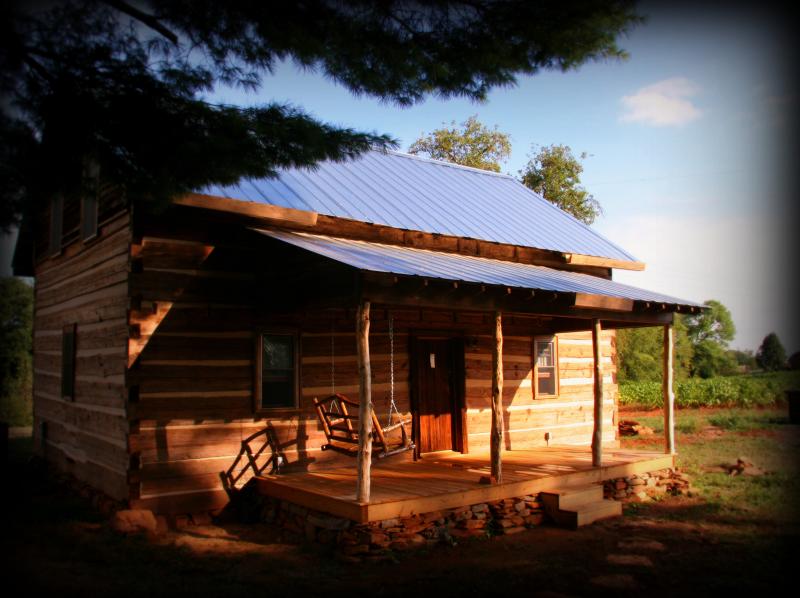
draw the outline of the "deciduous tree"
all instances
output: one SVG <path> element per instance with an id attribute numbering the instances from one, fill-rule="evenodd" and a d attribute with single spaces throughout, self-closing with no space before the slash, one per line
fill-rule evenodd
<path id="1" fill-rule="evenodd" d="M 33 288 L 20 279 L 7 277 L 0 279 L 0 420 L 16 425 L 30 425 L 32 418 L 31 408 L 32 404 L 32 331 L 33 309 Z"/>
<path id="2" fill-rule="evenodd" d="M 452 121 L 450 127 L 443 127 L 419 138 L 409 148 L 409 154 L 422 154 L 430 158 L 490 171 L 499 172 L 503 161 L 507 159 L 511 152 L 510 136 L 497 130 L 497 126 L 492 129 L 480 123 L 475 114 L 459 125 Z"/>
<path id="3" fill-rule="evenodd" d="M 698 314 L 685 317 L 688 336 L 693 345 L 692 374 L 704 378 L 735 373 L 737 364 L 736 359 L 727 350 L 727 345 L 735 337 L 736 329 L 731 314 L 727 307 L 717 300 L 709 300 L 704 303 L 707 308 Z"/>
<path id="4" fill-rule="evenodd" d="M 588 157 L 585 152 L 579 155 L 580 160 L 573 155 L 570 146 L 556 144 L 542 147 L 532 156 L 527 164 L 520 172 L 522 183 L 565 211 L 571 214 L 584 223 L 591 224 L 602 212 L 601 206 L 589 192 L 581 186 L 580 174 L 584 171 L 580 161 Z"/>
<path id="5" fill-rule="evenodd" d="M 622 328 L 617 331 L 618 375 L 620 381 L 660 381 L 662 377 L 663 327 Z M 674 325 L 674 341 L 675 345 L 674 362 L 674 375 L 676 379 L 684 379 L 689 376 L 692 357 L 692 345 L 688 338 L 682 316 L 677 316 Z"/>

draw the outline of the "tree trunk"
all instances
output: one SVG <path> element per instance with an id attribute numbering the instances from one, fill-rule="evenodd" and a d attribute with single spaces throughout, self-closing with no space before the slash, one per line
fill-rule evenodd
<path id="1" fill-rule="evenodd" d="M 663 395 L 664 417 L 665 454 L 675 454 L 674 411 L 673 369 L 674 353 L 674 331 L 672 323 L 664 325 L 663 346 L 663 382 L 662 387 Z"/>
<path id="2" fill-rule="evenodd" d="M 600 467 L 602 464 L 602 439 L 603 417 L 603 375 L 602 362 L 601 339 L 602 330 L 600 320 L 596 318 L 593 322 L 592 338 L 594 369 L 594 423 L 592 441 L 592 463 L 594 467 Z"/>
<path id="3" fill-rule="evenodd" d="M 501 312 L 495 312 L 493 355 L 492 402 L 491 443 L 491 478 L 494 483 L 502 483 L 502 473 L 501 458 L 503 439 L 503 413 L 502 409 L 503 381 L 503 344 L 502 321 Z"/>
<path id="4" fill-rule="evenodd" d="M 372 436 L 373 407 L 371 399 L 371 371 L 369 345 L 370 301 L 362 301 L 359 305 L 357 315 L 357 346 L 359 381 L 359 427 L 358 436 L 359 440 L 357 462 L 357 478 L 356 501 L 366 503 L 370 499 Z"/>

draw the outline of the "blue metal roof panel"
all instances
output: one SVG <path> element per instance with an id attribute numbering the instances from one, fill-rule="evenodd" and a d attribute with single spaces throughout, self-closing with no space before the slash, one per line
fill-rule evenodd
<path id="1" fill-rule="evenodd" d="M 392 274 L 459 281 L 464 282 L 540 290 L 595 294 L 634 300 L 690 306 L 701 306 L 696 303 L 585 274 L 558 270 L 546 267 L 442 252 L 302 233 L 256 229 L 261 233 L 323 256 L 362 270 Z"/>
<path id="2" fill-rule="evenodd" d="M 314 169 L 288 169 L 280 171 L 277 178 L 250 180 L 229 186 L 210 186 L 200 191 L 211 195 L 317 212 L 321 214 L 401 228 L 518 245 L 542 249 L 636 262 L 635 257 L 523 185 L 511 176 L 398 153 L 373 151 L 347 162 L 322 162 Z"/>

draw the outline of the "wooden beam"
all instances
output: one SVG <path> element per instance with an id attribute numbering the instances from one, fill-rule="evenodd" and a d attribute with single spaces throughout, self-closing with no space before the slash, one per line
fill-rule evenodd
<path id="1" fill-rule="evenodd" d="M 593 294 L 583 293 L 575 293 L 574 307 L 629 312 L 633 311 L 634 301 L 630 299 Z"/>
<path id="2" fill-rule="evenodd" d="M 502 399 L 503 393 L 503 346 L 502 317 L 501 312 L 496 311 L 494 315 L 494 334 L 492 369 L 492 414 L 490 439 L 491 467 L 491 482 L 496 483 L 502 483 L 502 471 L 503 423 Z"/>
<path id="3" fill-rule="evenodd" d="M 592 439 L 592 462 L 594 467 L 598 467 L 602 466 L 602 433 L 603 411 L 603 376 L 601 342 L 601 324 L 599 319 L 593 319 L 592 339 L 594 370 L 594 423 Z"/>
<path id="4" fill-rule="evenodd" d="M 416 278 L 362 271 L 363 295 L 374 303 L 422 308 L 438 308 L 471 310 L 489 312 L 523 313 L 571 318 L 586 322 L 595 318 L 601 318 L 605 321 L 612 320 L 616 326 L 627 324 L 650 326 L 662 325 L 672 321 L 672 312 L 662 311 L 635 311 L 631 312 L 604 310 L 593 308 L 574 308 L 572 293 L 561 293 L 555 298 L 539 292 L 532 298 L 528 289 L 522 289 L 509 295 L 504 288 L 485 285 L 461 283 L 456 291 L 448 281 L 429 280 L 429 286 L 422 286 Z"/>
<path id="5" fill-rule="evenodd" d="M 225 198 L 201 194 L 189 194 L 173 199 L 174 204 L 230 213 L 250 217 L 303 226 L 316 226 L 318 216 L 316 212 L 306 211 L 282 207 L 256 202 Z"/>
<path id="6" fill-rule="evenodd" d="M 675 454 L 674 410 L 673 370 L 674 354 L 674 332 L 672 324 L 666 324 L 663 328 L 664 332 L 663 339 L 663 382 L 662 389 L 663 393 L 664 419 L 665 453 L 671 455 Z"/>
<path id="7" fill-rule="evenodd" d="M 371 399 L 371 371 L 369 347 L 370 301 L 360 301 L 357 313 L 357 329 L 356 333 L 358 361 L 359 383 L 359 417 L 356 500 L 360 503 L 368 503 L 370 498 L 372 437 L 373 406 Z"/>
<path id="8" fill-rule="evenodd" d="M 623 269 L 637 271 L 643 271 L 646 265 L 642 262 L 636 261 L 619 260 L 615 259 L 592 256 L 578 254 L 566 253 L 564 257 L 567 263 L 573 265 L 593 266 L 611 268 Z"/>

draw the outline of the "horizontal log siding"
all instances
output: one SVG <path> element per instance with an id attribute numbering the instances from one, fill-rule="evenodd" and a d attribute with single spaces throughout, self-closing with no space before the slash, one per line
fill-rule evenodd
<path id="1" fill-rule="evenodd" d="M 590 444 L 593 426 L 593 363 L 590 331 L 558 334 L 559 393 L 557 398 L 534 399 L 532 367 L 532 349 L 533 335 L 521 336 L 506 335 L 504 339 L 504 402 L 505 448 L 510 449 L 522 449 L 548 445 L 545 434 L 549 434 L 549 444 Z M 487 335 L 478 338 L 466 351 L 466 372 L 469 442 L 470 449 L 488 448 L 489 443 L 489 431 L 491 419 L 491 337 Z M 607 442 L 616 442 L 617 402 L 615 331 L 604 331 L 602 338 L 605 401 L 604 408 L 604 437 Z"/>
<path id="2" fill-rule="evenodd" d="M 275 290 L 262 288 L 265 277 L 253 252 L 198 242 L 149 237 L 145 234 L 131 249 L 135 268 L 130 290 L 138 309 L 130 311 L 129 380 L 138 401 L 131 405 L 132 429 L 130 445 L 138 468 L 131 474 L 138 487 L 134 505 L 166 512 L 185 512 L 217 508 L 228 502 L 218 474 L 231 466 L 240 450 L 242 440 L 269 426 L 277 439 L 285 470 L 314 469 L 345 457 L 320 449 L 325 439 L 313 408 L 313 397 L 327 397 L 331 388 L 330 352 L 332 327 L 337 354 L 336 391 L 354 395 L 355 364 L 354 311 L 343 310 L 286 311 L 261 306 Z M 297 331 L 301 385 L 297 408 L 257 411 L 253 402 L 257 329 Z M 382 368 L 375 368 L 376 380 L 388 386 L 388 355 Z M 253 451 L 261 449 L 263 439 L 252 443 Z M 381 392 L 376 392 L 376 406 L 381 406 Z M 382 351 L 379 340 L 373 350 Z M 400 349 L 405 354 L 405 338 Z"/>
<path id="3" fill-rule="evenodd" d="M 129 463 L 125 381 L 128 329 L 126 313 L 128 308 L 129 249 L 132 234 L 128 212 L 121 212 L 102 226 L 97 239 L 87 244 L 78 241 L 67 245 L 60 256 L 42 260 L 36 268 L 34 332 L 34 433 L 37 447 L 46 459 L 61 469 L 92 485 L 118 500 L 127 500 L 129 496 L 127 473 Z M 62 332 L 64 326 L 77 324 L 75 363 L 75 395 L 73 402 L 61 398 Z M 41 437 L 43 423 L 46 436 Z"/>
<path id="4" fill-rule="evenodd" d="M 136 269 L 130 284 L 136 310 L 130 311 L 130 383 L 138 400 L 131 408 L 130 446 L 137 468 L 130 477 L 138 485 L 135 505 L 172 513 L 217 508 L 228 502 L 218 475 L 233 463 L 244 438 L 266 427 L 271 427 L 280 444 L 286 470 L 325 468 L 348 458 L 319 448 L 326 442 L 313 410 L 313 397 L 323 398 L 334 390 L 355 399 L 359 393 L 355 335 L 355 309 L 284 309 L 267 306 L 272 294 L 290 291 L 291 282 L 279 282 L 265 293 L 263 280 L 271 280 L 253 251 L 211 246 L 204 242 L 174 241 L 145 236 L 131 250 Z M 409 337 L 421 332 L 464 337 L 466 345 L 466 389 L 469 411 L 469 446 L 481 447 L 488 424 L 481 418 L 490 398 L 489 323 L 484 314 L 421 309 L 391 309 L 376 304 L 372 309 L 370 341 L 374 407 L 382 423 L 387 419 L 390 397 L 389 315 L 395 319 L 395 399 L 401 412 L 410 416 Z M 506 393 L 512 446 L 535 445 L 542 433 L 516 431 L 525 428 L 548 426 L 555 441 L 587 442 L 591 432 L 591 378 L 591 363 L 560 361 L 561 375 L 581 383 L 563 387 L 560 400 L 547 403 L 531 400 L 531 331 L 546 330 L 546 321 L 506 317 Z M 259 412 L 254 409 L 255 333 L 259 328 L 298 331 L 300 384 L 298 408 Z M 566 358 L 581 357 L 585 349 L 579 344 L 566 349 Z M 331 337 L 334 341 L 335 362 L 333 386 L 331 378 Z M 590 338 L 566 334 L 564 338 Z"/>

